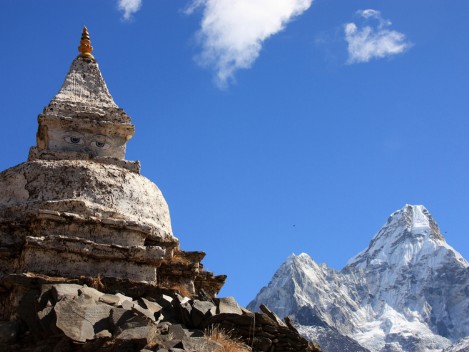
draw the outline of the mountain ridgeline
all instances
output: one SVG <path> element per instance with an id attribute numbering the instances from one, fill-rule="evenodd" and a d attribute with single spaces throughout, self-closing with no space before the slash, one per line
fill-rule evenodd
<path id="1" fill-rule="evenodd" d="M 328 352 L 360 351 L 387 352 L 449 351 L 454 352 L 469 351 L 469 264 L 460 254 L 447 244 L 431 214 L 422 206 L 407 205 L 390 215 L 387 222 L 371 241 L 369 247 L 351 259 L 342 270 L 337 271 L 324 264 L 318 265 L 308 254 L 291 255 L 279 268 L 268 285 L 262 289 L 247 308 L 254 309 L 263 303 L 281 316 L 291 316 L 303 335 L 319 342 L 323 351 Z"/>

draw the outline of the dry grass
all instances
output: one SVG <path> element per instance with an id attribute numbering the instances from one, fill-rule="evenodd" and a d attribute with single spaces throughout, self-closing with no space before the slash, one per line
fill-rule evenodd
<path id="1" fill-rule="evenodd" d="M 232 337 L 230 333 L 223 330 L 216 326 L 210 329 L 206 330 L 205 334 L 207 338 L 220 344 L 224 347 L 218 352 L 250 352 L 253 350 L 239 339 Z"/>
<path id="2" fill-rule="evenodd" d="M 172 257 L 168 260 L 168 264 L 174 264 L 174 263 L 188 266 L 192 266 L 194 263 L 192 262 L 180 252 L 179 251 L 175 251 Z"/>
<path id="3" fill-rule="evenodd" d="M 190 291 L 190 290 L 186 284 L 178 282 L 174 282 L 170 283 L 166 282 L 161 282 L 158 286 L 168 289 L 173 290 L 179 293 L 181 296 L 191 298 L 193 297 L 194 293 Z"/>
<path id="4" fill-rule="evenodd" d="M 101 279 L 100 273 L 99 275 L 98 273 L 97 277 L 91 278 L 90 286 L 98 290 L 103 290 L 105 287 Z"/>

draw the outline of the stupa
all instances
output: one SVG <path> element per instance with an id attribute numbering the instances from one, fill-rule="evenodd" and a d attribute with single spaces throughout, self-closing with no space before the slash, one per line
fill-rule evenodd
<path id="1" fill-rule="evenodd" d="M 206 253 L 182 251 L 172 231 L 168 206 L 158 187 L 140 174 L 140 162 L 125 160 L 126 144 L 135 132 L 129 116 L 117 106 L 109 92 L 94 58 L 88 32 L 85 26 L 79 48 L 80 54 L 75 58 L 59 92 L 38 117 L 37 145 L 30 149 L 28 161 L 0 173 L 0 350 L 8 352 L 53 351 L 150 351 L 213 352 L 226 350 L 223 343 L 231 349 L 234 342 L 240 351 L 267 352 L 271 351 L 318 352 L 318 346 L 302 338 L 289 319 L 281 320 L 266 307 L 261 307 L 263 313 L 251 312 L 241 307 L 233 297 L 216 298 L 227 276 L 216 276 L 204 270 L 201 261 Z M 229 331 L 235 340 L 216 340 L 216 331 Z"/>
<path id="2" fill-rule="evenodd" d="M 226 277 L 216 276 L 203 270 L 200 262 L 204 256 L 204 252 L 185 252 L 180 249 L 178 240 L 172 232 L 168 206 L 161 192 L 155 184 L 141 175 L 139 162 L 125 160 L 126 144 L 136 131 L 130 118 L 114 101 L 103 79 L 98 64 L 93 56 L 89 35 L 85 26 L 80 43 L 79 54 L 74 60 L 60 90 L 38 117 L 37 145 L 30 149 L 28 161 L 0 173 L 0 281 L 12 281 L 11 277 L 40 275 L 71 278 L 86 277 L 112 278 L 171 288 L 177 288 L 191 295 L 203 293 L 213 297 L 220 289 Z M 7 307 L 8 293 L 0 292 L 0 303 Z"/>

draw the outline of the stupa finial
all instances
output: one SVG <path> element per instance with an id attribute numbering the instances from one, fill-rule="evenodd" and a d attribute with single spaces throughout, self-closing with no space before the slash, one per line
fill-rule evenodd
<path id="1" fill-rule="evenodd" d="M 83 29 L 79 47 L 78 48 L 79 52 L 81 53 L 77 56 L 79 57 L 86 58 L 94 60 L 94 56 L 90 53 L 93 51 L 93 47 L 91 45 L 89 34 L 87 29 L 84 25 Z"/>

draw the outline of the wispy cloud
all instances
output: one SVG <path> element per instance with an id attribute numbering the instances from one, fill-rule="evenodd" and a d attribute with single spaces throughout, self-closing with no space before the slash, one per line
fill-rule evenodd
<path id="1" fill-rule="evenodd" d="M 140 8 L 142 4 L 142 0 L 119 0 L 118 2 L 118 6 L 119 10 L 123 11 L 123 19 L 127 21 L 131 19 L 133 14 L 137 12 Z"/>
<path id="2" fill-rule="evenodd" d="M 384 19 L 379 11 L 371 9 L 361 10 L 357 12 L 363 22 L 368 22 L 368 20 L 374 20 L 375 26 L 367 25 L 360 27 L 354 23 L 348 23 L 344 25 L 345 38 L 348 44 L 348 64 L 356 63 L 367 62 L 374 58 L 382 58 L 398 54 L 407 50 L 411 45 L 404 34 L 393 30 L 388 29 L 392 23 L 388 20 Z"/>
<path id="3" fill-rule="evenodd" d="M 295 17 L 300 15 L 310 7 L 313 0 L 192 0 L 185 12 L 191 14 L 197 9 L 203 9 L 203 16 L 198 36 L 202 47 L 201 53 L 197 58 L 199 63 L 204 66 L 213 68 L 216 74 L 216 82 L 220 87 L 224 87 L 233 80 L 236 70 L 250 68 L 259 55 L 263 44 L 266 39 L 284 29 L 287 24 Z"/>

